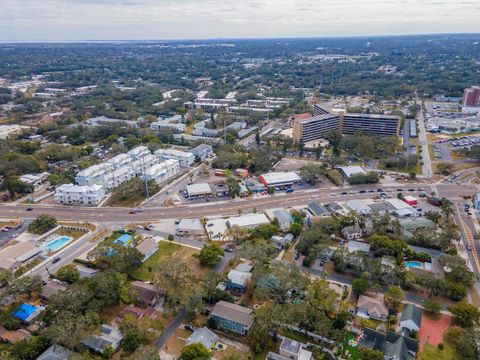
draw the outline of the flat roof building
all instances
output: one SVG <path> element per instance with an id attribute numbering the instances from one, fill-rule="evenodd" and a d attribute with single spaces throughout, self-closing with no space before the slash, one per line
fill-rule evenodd
<path id="1" fill-rule="evenodd" d="M 279 186 L 292 185 L 301 182 L 301 178 L 294 172 L 272 172 L 263 174 L 259 177 L 259 181 L 266 186 Z"/>
<path id="2" fill-rule="evenodd" d="M 212 189 L 211 189 L 209 184 L 207 183 L 197 183 L 199 184 L 195 184 L 187 185 L 186 189 L 188 197 L 194 197 L 207 196 L 212 195 Z"/>
<path id="3" fill-rule="evenodd" d="M 339 167 L 338 169 L 344 178 L 348 179 L 355 175 L 360 175 L 358 174 L 365 175 L 366 175 L 366 173 L 362 167 L 358 166 L 345 166 L 343 167 Z"/>
<path id="4" fill-rule="evenodd" d="M 338 131 L 343 134 L 348 135 L 354 134 L 358 131 L 369 135 L 390 136 L 398 136 L 400 132 L 400 117 L 392 115 L 362 114 L 350 114 L 345 112 L 345 110 L 336 111 L 336 114 L 324 113 L 325 111 L 318 110 L 313 112 L 317 115 L 306 119 L 299 119 L 294 122 L 293 129 L 294 140 L 298 143 L 302 142 L 306 142 L 323 138 L 331 131 Z"/>
<path id="5" fill-rule="evenodd" d="M 236 226 L 243 228 L 251 229 L 257 226 L 270 223 L 270 221 L 265 214 L 261 213 L 254 214 L 248 214 L 236 217 L 230 217 L 227 221 L 227 226 L 231 228 L 231 227 Z"/>

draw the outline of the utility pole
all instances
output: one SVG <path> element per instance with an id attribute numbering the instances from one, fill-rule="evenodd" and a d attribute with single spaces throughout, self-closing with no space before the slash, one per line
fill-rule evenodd
<path id="1" fill-rule="evenodd" d="M 225 125 L 226 117 L 225 115 L 223 119 L 223 123 L 224 139 L 224 145 L 228 144 L 227 143 L 226 138 L 226 130 Z"/>
<path id="2" fill-rule="evenodd" d="M 149 195 L 148 183 L 146 175 L 145 165 L 144 163 L 144 159 L 142 156 L 142 169 L 145 185 L 145 192 L 147 200 L 148 200 L 150 196 Z"/>

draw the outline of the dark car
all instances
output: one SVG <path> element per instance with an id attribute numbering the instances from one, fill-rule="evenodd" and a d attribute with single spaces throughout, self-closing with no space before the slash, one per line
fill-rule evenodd
<path id="1" fill-rule="evenodd" d="M 30 207 L 25 210 L 27 211 L 33 211 L 33 209 L 34 208 Z"/>
<path id="2" fill-rule="evenodd" d="M 410 192 L 414 192 L 416 190 L 412 188 L 411 188 L 407 190 Z"/>
<path id="3" fill-rule="evenodd" d="M 52 260 L 52 264 L 54 264 L 60 261 L 62 259 L 59 257 L 57 257 Z"/>
<path id="4" fill-rule="evenodd" d="M 342 192 L 341 195 L 347 195 L 347 192 Z"/>
<path id="5" fill-rule="evenodd" d="M 131 214 L 136 214 L 136 211 L 134 210 L 132 210 L 128 213 Z"/>
<path id="6" fill-rule="evenodd" d="M 381 193 L 385 191 L 384 190 L 380 188 L 376 190 L 378 191 L 377 192 Z"/>
<path id="7" fill-rule="evenodd" d="M 366 190 L 360 190 L 359 193 L 366 193 Z"/>
<path id="8" fill-rule="evenodd" d="M 403 191 L 403 189 L 399 188 L 396 190 L 399 192 Z"/>

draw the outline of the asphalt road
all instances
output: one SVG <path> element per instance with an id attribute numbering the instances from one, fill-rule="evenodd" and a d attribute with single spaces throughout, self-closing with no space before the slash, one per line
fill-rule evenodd
<path id="1" fill-rule="evenodd" d="M 422 169 L 422 173 L 426 178 L 430 178 L 433 174 L 432 170 L 432 166 L 429 152 L 425 126 L 424 120 L 424 116 L 423 111 L 418 111 L 418 121 L 419 135 L 418 133 L 419 139 L 419 143 L 422 147 L 422 158 L 423 162 Z"/>
<path id="2" fill-rule="evenodd" d="M 7 218 L 20 217 L 31 220 L 41 214 L 49 214 L 60 220 L 71 221 L 88 221 L 100 223 L 125 222 L 141 222 L 156 221 L 160 219 L 195 218 L 203 218 L 209 216 L 222 216 L 238 214 L 239 210 L 244 213 L 255 210 L 262 211 L 270 209 L 285 208 L 305 205 L 313 201 L 318 201 L 325 204 L 337 201 L 347 201 L 353 199 L 371 198 L 377 195 L 376 190 L 381 185 L 377 185 L 337 188 L 322 188 L 299 191 L 287 194 L 283 192 L 267 196 L 218 202 L 170 207 L 145 208 L 143 212 L 139 212 L 135 214 L 129 214 L 130 208 L 112 208 L 108 207 L 98 208 L 36 205 L 29 205 L 35 210 L 27 211 L 27 206 L 20 204 L 16 205 L 8 204 L 0 206 L 0 217 Z M 477 190 L 476 186 L 470 185 L 441 184 L 436 186 L 440 195 L 450 198 L 474 194 Z M 405 194 L 409 188 L 423 188 L 426 192 L 430 192 L 430 185 L 422 183 L 391 186 L 382 186 L 383 190 L 392 189 L 392 197 L 397 193 L 396 189 L 402 188 Z M 373 193 L 358 193 L 359 189 L 373 190 Z M 347 195 L 341 195 L 341 192 L 347 192 Z M 416 195 L 418 191 L 410 194 Z"/>

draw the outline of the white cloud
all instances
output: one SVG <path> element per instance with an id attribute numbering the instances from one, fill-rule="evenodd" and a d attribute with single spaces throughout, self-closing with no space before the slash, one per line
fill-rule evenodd
<path id="1" fill-rule="evenodd" d="M 323 0 L 176 0 L 2 0 L 2 13 L 0 17 L 0 40 L 22 40 L 153 39 L 240 37 L 315 36 L 355 35 L 466 32 L 480 32 L 479 12 L 480 2 L 463 0 Z"/>

